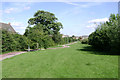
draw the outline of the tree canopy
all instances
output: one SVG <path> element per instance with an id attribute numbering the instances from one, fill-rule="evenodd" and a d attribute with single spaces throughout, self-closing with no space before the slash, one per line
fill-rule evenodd
<path id="1" fill-rule="evenodd" d="M 118 25 L 119 17 L 118 13 L 117 15 L 113 14 L 111 14 L 109 18 L 109 21 L 105 22 L 106 23 L 101 23 L 93 33 L 89 35 L 89 44 L 96 48 L 103 50 L 108 50 L 106 51 L 115 50 L 116 51 L 120 49 L 119 47 L 120 45 L 120 27 Z"/>
<path id="2" fill-rule="evenodd" d="M 34 15 L 32 19 L 31 17 L 28 21 L 28 25 L 29 24 L 26 30 L 25 31 L 24 35 L 28 37 L 34 44 L 39 43 L 39 46 L 42 47 L 46 48 L 55 44 L 59 44 L 62 38 L 62 36 L 60 36 L 60 31 L 59 33 L 60 29 L 64 28 L 63 27 L 62 25 L 59 21 L 58 23 L 58 18 L 56 18 L 54 14 L 46 11 L 40 10 L 38 10 Z"/>
<path id="3" fill-rule="evenodd" d="M 40 24 L 42 25 L 39 27 L 42 27 L 44 32 L 47 31 L 48 31 L 48 34 L 52 35 L 53 34 L 59 32 L 57 31 L 61 31 L 59 30 L 63 28 L 63 27 L 61 23 L 59 21 L 58 23 L 58 18 L 56 18 L 54 14 L 46 11 L 40 10 L 38 10 L 34 15 L 34 17 L 29 19 L 28 21 L 29 25 L 30 26 Z"/>

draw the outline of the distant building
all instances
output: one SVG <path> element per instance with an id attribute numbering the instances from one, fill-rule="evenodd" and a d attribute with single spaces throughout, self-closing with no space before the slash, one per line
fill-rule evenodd
<path id="1" fill-rule="evenodd" d="M 79 36 L 75 36 L 74 39 L 79 39 Z"/>
<path id="2" fill-rule="evenodd" d="M 88 35 L 81 36 L 83 41 L 84 38 L 85 39 L 89 38 L 88 37 Z"/>
<path id="3" fill-rule="evenodd" d="M 6 24 L 7 23 L 1 23 L 0 21 L 0 29 L 8 31 L 13 33 L 17 33 L 16 32 L 13 28 L 10 23 Z"/>
<path id="4" fill-rule="evenodd" d="M 69 37 L 69 35 L 63 35 L 62 33 L 62 38 L 67 37 Z"/>
<path id="5" fill-rule="evenodd" d="M 89 38 L 88 37 L 88 35 L 85 35 L 81 36 L 70 36 L 74 39 L 80 39 L 81 40 Z M 68 35 L 63 35 L 62 33 L 62 38 L 67 37 L 71 37 Z"/>

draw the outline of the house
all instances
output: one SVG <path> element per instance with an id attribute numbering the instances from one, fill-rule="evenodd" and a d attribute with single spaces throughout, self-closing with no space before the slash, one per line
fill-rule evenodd
<path id="1" fill-rule="evenodd" d="M 89 38 L 88 37 L 88 35 L 85 35 L 81 36 L 83 41 L 84 38 L 85 39 Z"/>
<path id="2" fill-rule="evenodd" d="M 79 36 L 75 36 L 75 39 L 79 39 Z"/>
<path id="3" fill-rule="evenodd" d="M 69 35 L 63 35 L 62 33 L 62 38 L 67 37 L 69 37 Z"/>
<path id="4" fill-rule="evenodd" d="M 13 28 L 10 23 L 6 24 L 7 23 L 1 23 L 0 21 L 0 29 L 8 31 L 13 33 L 17 33 L 16 32 Z"/>

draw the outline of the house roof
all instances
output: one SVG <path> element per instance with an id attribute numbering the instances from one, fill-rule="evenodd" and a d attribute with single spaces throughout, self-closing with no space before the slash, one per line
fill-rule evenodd
<path id="1" fill-rule="evenodd" d="M 84 35 L 81 37 L 88 37 L 88 35 Z"/>
<path id="2" fill-rule="evenodd" d="M 5 24 L 7 23 L 1 23 L 0 21 L 0 29 L 3 29 L 11 32 L 16 33 L 16 32 L 10 24 L 11 23 Z"/>

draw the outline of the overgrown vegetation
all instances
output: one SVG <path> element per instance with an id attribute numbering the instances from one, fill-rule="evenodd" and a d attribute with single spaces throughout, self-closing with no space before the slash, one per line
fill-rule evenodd
<path id="1" fill-rule="evenodd" d="M 105 22 L 106 23 L 101 23 L 97 28 L 91 35 L 90 33 L 88 40 L 89 38 L 89 44 L 93 46 L 95 48 L 100 50 L 109 51 L 114 51 L 112 50 L 117 51 L 119 51 L 120 47 L 120 26 L 118 26 L 119 19 L 119 15 L 117 14 L 118 15 L 112 14 L 111 14 L 109 18 L 109 21 Z"/>
<path id="2" fill-rule="evenodd" d="M 82 42 L 80 43 L 84 44 L 88 44 L 88 39 L 87 38 L 80 41 Z"/>
<path id="3" fill-rule="evenodd" d="M 28 41 L 27 37 L 24 36 L 19 34 L 13 34 L 7 31 L 3 30 L 2 31 L 2 52 L 9 51 L 16 51 L 17 49 L 17 51 L 21 50 L 25 50 L 27 47 L 27 39 Z"/>
<path id="4" fill-rule="evenodd" d="M 69 40 L 72 38 L 66 37 L 67 38 L 62 38 L 62 33 L 61 35 L 59 31 L 61 31 L 59 30 L 63 28 L 62 23 L 58 22 L 58 20 L 53 13 L 48 12 L 46 11 L 42 11 L 38 10 L 34 15 L 34 17 L 29 19 L 28 21 L 29 25 L 26 30 L 24 34 L 30 41 L 29 40 L 30 44 L 30 47 L 35 48 L 36 48 L 36 45 L 32 45 L 34 44 L 38 44 L 39 46 L 38 48 L 44 47 L 45 49 L 51 46 L 55 46 L 55 45 L 68 43 L 76 40 L 71 40 L 73 41 Z"/>
<path id="5" fill-rule="evenodd" d="M 53 13 L 52 13 L 45 11 L 38 10 L 34 15 L 34 17 L 29 19 L 28 22 L 29 25 L 28 26 L 25 31 L 24 35 L 16 34 L 14 34 L 8 31 L 4 31 L 3 29 L 2 34 L 2 51 L 4 52 L 9 51 L 13 51 L 24 50 L 28 48 L 29 46 L 31 50 L 32 49 L 36 49 L 40 48 L 38 49 L 44 48 L 46 49 L 51 46 L 55 46 L 60 44 L 64 44 L 76 41 L 77 40 L 72 38 L 74 37 L 66 37 L 62 38 L 62 33 L 61 35 L 59 31 L 63 28 L 62 23 L 58 22 L 58 20 Z"/>

